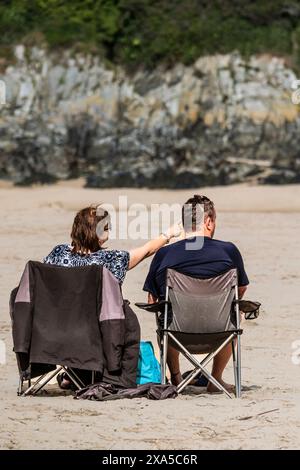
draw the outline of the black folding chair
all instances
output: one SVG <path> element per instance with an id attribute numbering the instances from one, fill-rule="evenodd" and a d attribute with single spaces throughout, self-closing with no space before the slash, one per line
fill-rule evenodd
<path id="1" fill-rule="evenodd" d="M 12 291 L 10 301 L 10 307 L 14 345 L 19 373 L 19 385 L 17 393 L 22 396 L 35 395 L 60 373 L 64 372 L 76 390 L 87 385 L 86 380 L 90 383 L 94 383 L 96 371 L 101 371 L 101 335 L 98 315 L 94 313 L 94 307 L 100 311 L 100 302 L 98 295 L 100 284 L 97 279 L 100 275 L 100 267 L 93 266 L 69 268 L 29 261 L 26 266 L 19 286 Z M 56 293 L 60 291 L 62 285 L 69 303 L 65 305 Z M 31 274 L 33 278 L 31 284 L 35 286 L 35 293 L 31 292 L 32 288 L 28 281 Z M 44 310 L 41 297 L 48 307 L 47 315 Z M 73 307 L 78 303 L 80 307 L 75 314 Z M 81 351 L 86 352 L 84 361 L 81 361 Z"/>

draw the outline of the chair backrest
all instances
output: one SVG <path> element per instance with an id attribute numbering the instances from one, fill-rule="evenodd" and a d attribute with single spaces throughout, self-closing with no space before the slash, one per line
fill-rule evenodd
<path id="1" fill-rule="evenodd" d="M 237 284 L 237 273 L 236 269 L 232 269 L 223 274 L 207 279 L 201 279 L 188 276 L 171 269 L 167 270 L 167 287 L 168 297 L 172 305 L 172 321 L 167 330 L 177 332 L 195 334 L 215 333 L 228 331 L 236 329 L 232 306 L 235 298 L 235 292 Z"/>
<path id="2" fill-rule="evenodd" d="M 29 261 L 26 266 L 12 305 L 14 349 L 16 353 L 26 353 L 28 363 L 49 364 L 57 364 L 93 370 L 103 370 L 103 354 L 100 347 L 101 339 L 99 320 L 102 296 L 102 267 L 96 266 L 69 268 Z"/>

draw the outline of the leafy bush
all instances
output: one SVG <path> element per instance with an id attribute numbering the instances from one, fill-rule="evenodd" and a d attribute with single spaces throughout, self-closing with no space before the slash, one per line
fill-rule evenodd
<path id="1" fill-rule="evenodd" d="M 237 49 L 246 55 L 259 52 L 269 52 L 293 57 L 295 63 L 300 61 L 299 55 L 300 45 L 300 1 L 288 0 L 124 0 L 2 0 L 0 4 L 0 47 L 13 44 L 35 33 L 42 33 L 46 43 L 51 47 L 80 45 L 98 52 L 110 61 L 132 67 L 140 65 L 152 67 L 161 62 L 172 64 L 178 61 L 188 64 L 201 55 L 215 53 L 225 53 Z"/>

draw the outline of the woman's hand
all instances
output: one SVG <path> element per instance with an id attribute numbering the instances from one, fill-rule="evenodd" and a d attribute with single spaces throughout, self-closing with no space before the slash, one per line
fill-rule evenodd
<path id="1" fill-rule="evenodd" d="M 183 234 L 183 227 L 181 222 L 177 222 L 171 226 L 164 232 L 163 233 L 164 236 L 170 240 L 173 238 L 181 238 Z"/>

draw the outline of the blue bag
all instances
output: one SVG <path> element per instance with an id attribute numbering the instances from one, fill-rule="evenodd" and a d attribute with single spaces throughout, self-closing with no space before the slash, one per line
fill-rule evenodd
<path id="1" fill-rule="evenodd" d="M 160 365 L 154 354 L 154 349 L 152 343 L 149 341 L 141 341 L 140 346 L 138 366 L 136 382 L 138 385 L 148 383 L 161 383 L 161 374 Z"/>

